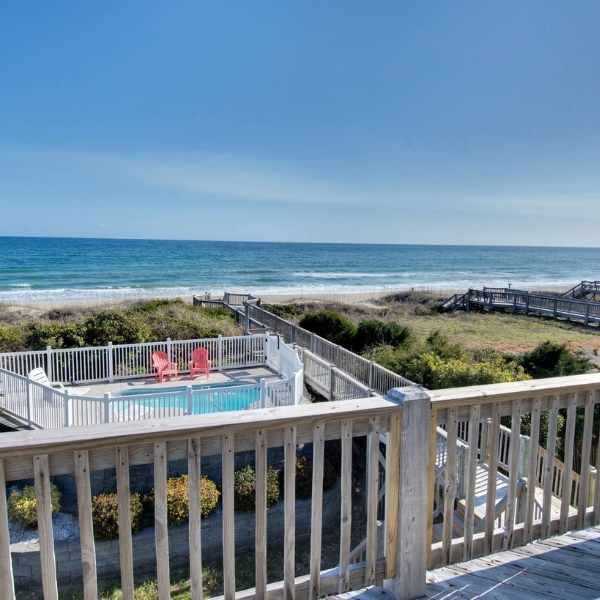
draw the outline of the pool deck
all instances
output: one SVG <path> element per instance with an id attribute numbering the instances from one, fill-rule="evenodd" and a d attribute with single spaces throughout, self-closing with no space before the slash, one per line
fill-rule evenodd
<path id="1" fill-rule="evenodd" d="M 121 380 L 112 383 L 104 382 L 93 384 L 81 385 L 89 389 L 85 396 L 96 397 L 102 397 L 105 393 L 117 394 L 128 391 L 138 390 L 150 393 L 155 390 L 163 390 L 167 388 L 182 387 L 207 384 L 214 385 L 222 383 L 238 383 L 242 385 L 252 383 L 257 383 L 264 378 L 267 382 L 276 381 L 282 378 L 276 372 L 266 367 L 254 367 L 250 368 L 234 369 L 220 372 L 212 371 L 208 378 L 203 375 L 196 375 L 192 380 L 188 373 L 181 373 L 177 378 L 170 381 L 166 379 L 162 384 L 153 377 Z M 73 392 L 75 395 L 78 386 L 74 386 Z"/>

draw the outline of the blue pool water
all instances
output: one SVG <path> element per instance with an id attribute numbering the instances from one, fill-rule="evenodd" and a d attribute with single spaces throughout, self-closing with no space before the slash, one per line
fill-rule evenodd
<path id="1" fill-rule="evenodd" d="M 210 413 L 243 410 L 252 403 L 260 400 L 260 391 L 259 387 L 248 389 L 240 389 L 241 384 L 233 382 L 214 385 L 205 384 L 192 386 L 193 391 L 192 398 L 192 414 L 205 414 Z M 185 386 L 170 388 L 165 388 L 158 390 L 147 390 L 139 389 L 126 391 L 112 395 L 116 399 L 115 410 L 120 411 L 128 411 L 137 406 L 148 408 L 157 408 L 161 410 L 188 411 L 188 401 Z M 137 396 L 146 396 L 153 393 L 153 398 L 144 398 L 137 401 L 133 399 Z M 165 395 L 179 392 L 179 395 Z"/>

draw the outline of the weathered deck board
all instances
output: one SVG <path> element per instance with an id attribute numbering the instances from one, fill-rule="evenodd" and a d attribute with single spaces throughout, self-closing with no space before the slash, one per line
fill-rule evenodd
<path id="1" fill-rule="evenodd" d="M 498 599 L 503 598 L 550 598 L 573 599 L 598 598 L 600 594 L 600 574 L 597 567 L 600 555 L 600 526 L 534 543 L 524 547 L 493 554 L 487 557 L 429 571 L 427 575 L 427 598 L 472 598 L 477 597 Z"/>

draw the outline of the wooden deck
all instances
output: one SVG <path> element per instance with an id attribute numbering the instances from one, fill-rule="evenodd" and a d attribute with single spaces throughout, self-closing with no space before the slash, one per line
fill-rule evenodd
<path id="1" fill-rule="evenodd" d="M 546 598 L 575 599 L 600 598 L 600 526 L 540 541 L 509 551 L 500 552 L 483 558 L 429 571 L 427 575 L 427 597 L 436 599 L 467 598 L 521 599 L 525 598 L 538 599 Z"/>

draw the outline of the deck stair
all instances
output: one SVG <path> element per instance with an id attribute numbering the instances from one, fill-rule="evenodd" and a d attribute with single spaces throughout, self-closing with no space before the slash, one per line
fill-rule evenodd
<path id="1" fill-rule="evenodd" d="M 568 298 L 597 301 L 600 301 L 600 281 L 590 281 L 584 280 L 563 294 L 562 295 L 563 298 Z"/>

